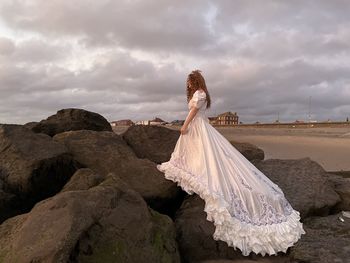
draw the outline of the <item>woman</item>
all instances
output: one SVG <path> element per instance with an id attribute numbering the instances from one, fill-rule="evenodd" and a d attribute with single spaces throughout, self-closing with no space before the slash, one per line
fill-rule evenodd
<path id="1" fill-rule="evenodd" d="M 294 209 L 286 199 L 282 190 L 251 163 L 222 135 L 210 124 L 206 114 L 206 109 L 210 107 L 210 97 L 204 79 L 199 70 L 195 70 L 190 73 L 187 80 L 187 97 L 189 113 L 181 129 L 181 133 L 174 150 L 169 161 L 157 165 L 158 169 L 163 172 L 166 178 L 175 182 L 185 191 L 189 194 L 197 193 L 205 202 L 204 210 L 207 214 L 207 220 L 212 221 L 215 226 L 214 239 L 225 241 L 229 246 L 241 249 L 243 256 L 248 256 L 252 251 L 258 254 L 276 255 L 280 251 L 286 252 L 289 247 L 294 245 L 305 231 L 300 221 L 300 213 Z"/>

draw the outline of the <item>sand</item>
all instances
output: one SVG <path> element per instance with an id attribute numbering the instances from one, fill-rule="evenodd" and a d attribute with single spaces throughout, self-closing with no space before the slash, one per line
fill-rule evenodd
<path id="1" fill-rule="evenodd" d="M 246 127 L 242 128 L 236 127 L 217 127 L 215 128 L 229 140 L 233 140 L 241 142 L 249 142 L 263 149 L 265 153 L 265 159 L 277 158 L 280 159 L 295 159 L 308 157 L 317 162 L 327 171 L 350 171 L 350 128 L 333 128 L 329 127 L 325 128 L 254 128 Z M 127 129 L 127 127 L 116 127 L 114 132 L 121 133 Z M 171 129 L 179 129 L 179 126 L 176 127 L 172 126 Z"/>
<path id="2" fill-rule="evenodd" d="M 350 128 L 307 128 L 309 129 L 271 128 L 216 128 L 229 140 L 235 140 L 241 142 L 249 142 L 263 149 L 265 153 L 265 159 L 277 158 L 280 159 L 294 159 L 308 157 L 322 165 L 325 170 L 330 171 L 350 171 Z"/>

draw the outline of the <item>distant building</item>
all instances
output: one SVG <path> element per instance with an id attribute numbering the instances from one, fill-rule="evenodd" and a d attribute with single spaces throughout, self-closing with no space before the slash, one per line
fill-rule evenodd
<path id="1" fill-rule="evenodd" d="M 134 125 L 134 122 L 129 119 L 122 119 L 124 120 L 119 120 L 110 122 L 111 126 L 129 126 Z"/>
<path id="2" fill-rule="evenodd" d="M 208 117 L 209 121 L 209 123 L 213 125 L 217 124 L 217 117 Z"/>
<path id="3" fill-rule="evenodd" d="M 167 124 L 167 122 L 157 117 L 156 117 L 152 120 L 146 120 L 136 121 L 135 125 L 163 125 Z"/>
<path id="4" fill-rule="evenodd" d="M 150 121 L 151 120 L 139 120 L 141 121 L 136 121 L 135 124 L 138 125 L 149 125 Z"/>
<path id="5" fill-rule="evenodd" d="M 155 117 L 152 121 L 151 119 L 149 124 L 152 125 L 163 125 L 167 123 L 168 122 L 166 122 L 163 120 L 157 117 Z"/>
<path id="6" fill-rule="evenodd" d="M 231 113 L 233 112 L 228 111 L 218 115 L 215 124 L 222 125 L 234 125 L 239 123 L 239 118 L 237 114 L 237 112 Z"/>

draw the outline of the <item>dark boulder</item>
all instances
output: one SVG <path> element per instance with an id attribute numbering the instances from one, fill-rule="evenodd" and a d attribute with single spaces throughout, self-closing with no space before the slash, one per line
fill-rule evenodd
<path id="1" fill-rule="evenodd" d="M 170 158 L 180 134 L 179 130 L 173 130 L 165 127 L 157 126 L 135 125 L 129 127 L 122 135 L 123 138 L 132 149 L 139 158 L 146 158 L 158 164 L 168 161 Z"/>
<path id="2" fill-rule="evenodd" d="M 175 224 L 180 252 L 184 259 L 184 262 L 216 262 L 213 260 L 222 259 L 230 259 L 239 262 L 248 258 L 253 258 L 256 260 L 263 258 L 262 256 L 252 253 L 247 257 L 243 256 L 241 252 L 238 248 L 229 247 L 226 243 L 221 240 L 217 241 L 213 239 L 215 228 L 214 224 L 206 219 L 207 215 L 204 209 L 205 202 L 196 194 L 187 196 L 176 214 Z M 284 262 L 287 256 L 283 254 L 271 257 L 278 261 L 273 262 Z"/>
<path id="3" fill-rule="evenodd" d="M 28 123 L 27 126 L 31 128 L 34 132 L 39 133 L 44 133 L 50 136 L 54 136 L 56 134 L 67 131 L 81 130 L 108 131 L 112 131 L 112 128 L 109 122 L 100 114 L 85 110 L 81 109 L 71 108 L 58 110 L 56 114 L 50 116 L 46 119 L 41 121 L 34 125 Z"/>
<path id="4" fill-rule="evenodd" d="M 11 218 L 0 225 L 0 258 L 2 262 L 50 262 L 54 263 L 63 262 L 181 262 L 175 238 L 175 229 L 171 219 L 152 210 L 138 193 L 129 188 L 122 180 L 113 174 L 109 174 L 106 180 L 99 185 L 88 190 L 62 192 L 37 204 L 29 213 Z"/>
<path id="5" fill-rule="evenodd" d="M 335 205 L 332 210 L 332 214 L 342 211 L 350 211 L 350 178 L 344 177 L 339 175 L 333 174 L 328 173 L 328 181 L 332 184 L 333 188 L 335 191 L 340 197 L 341 201 Z"/>
<path id="6" fill-rule="evenodd" d="M 263 150 L 252 144 L 244 142 L 230 141 L 230 142 L 244 157 L 250 161 L 257 160 L 264 160 L 265 157 L 264 152 Z"/>
<path id="7" fill-rule="evenodd" d="M 177 238 L 181 255 L 183 255 L 185 262 L 196 262 L 203 260 L 223 258 L 230 259 L 235 259 L 244 258 L 240 254 L 240 252 L 228 247 L 227 244 L 221 241 L 215 241 L 212 236 L 215 230 L 214 224 L 206 219 L 206 213 L 204 210 L 204 201 L 196 194 L 186 197 L 176 214 L 175 223 L 177 235 Z"/>
<path id="8" fill-rule="evenodd" d="M 328 180 L 327 172 L 317 163 L 309 158 L 302 158 L 300 159 L 287 160 L 275 159 L 269 159 L 255 163 L 255 166 L 267 176 L 271 180 L 282 189 L 287 199 L 296 210 L 299 211 L 302 218 L 314 215 L 328 215 L 333 207 L 341 200 L 338 194 L 334 191 L 332 184 Z"/>
<path id="9" fill-rule="evenodd" d="M 38 124 L 40 122 L 31 121 L 33 122 L 29 122 L 23 125 L 25 128 L 32 130 L 32 128 Z"/>
<path id="10" fill-rule="evenodd" d="M 78 162 L 104 176 L 110 172 L 117 174 L 122 179 L 131 187 L 142 195 L 152 208 L 165 213 L 170 214 L 173 210 L 173 204 L 177 205 L 180 194 L 180 190 L 175 183 L 169 180 L 165 179 L 163 173 L 158 170 L 155 163 L 147 159 L 139 159 L 132 150 L 126 143 L 121 136 L 112 132 L 100 132 L 85 130 L 80 131 L 73 131 L 61 133 L 54 136 L 53 139 L 65 145 L 73 155 Z"/>
<path id="11" fill-rule="evenodd" d="M 307 234 L 302 236 L 302 237 L 291 250 L 291 254 L 292 262 L 315 262 L 319 263 L 340 262 L 346 263 L 350 261 L 350 218 L 342 216 L 342 212 L 337 214 L 320 217 L 319 216 L 306 218 L 303 225 Z"/>
<path id="12" fill-rule="evenodd" d="M 82 190 L 87 190 L 99 184 L 103 181 L 104 177 L 101 175 L 95 172 L 89 168 L 81 168 L 76 171 L 67 183 L 63 188 L 61 192 L 69 191 Z"/>
<path id="13" fill-rule="evenodd" d="M 9 193 L 5 191 L 0 186 L 0 223 L 6 219 L 10 217 L 14 216 L 20 213 L 21 212 L 20 207 L 20 201 L 15 194 Z"/>
<path id="14" fill-rule="evenodd" d="M 12 206 L 13 210 L 21 209 L 25 210 L 30 208 L 38 201 L 58 193 L 75 171 L 79 165 L 74 161 L 64 145 L 52 140 L 52 138 L 45 134 L 37 134 L 21 125 L 8 124 L 10 125 L 0 125 L 0 179 L 3 185 L 2 188 L 7 197 L 3 200 L 2 206 L 5 210 L 6 205 L 4 200 L 11 200 L 10 203 L 16 200 L 15 204 L 20 204 L 21 207 Z M 7 214 L 3 211 L 0 211 L 2 215 Z"/>
<path id="15" fill-rule="evenodd" d="M 259 260 L 249 259 L 236 260 L 220 259 L 206 260 L 198 262 L 199 263 L 291 263 L 290 259 L 288 257 L 284 258 L 278 257 L 275 258 L 271 256 L 272 257 L 257 259 Z M 293 262 L 296 263 L 298 262 Z"/>
<path id="16" fill-rule="evenodd" d="M 345 178 L 350 178 L 350 171 L 346 171 L 343 170 L 339 171 L 328 171 L 328 173 L 333 174 L 335 174 L 341 176 Z"/>

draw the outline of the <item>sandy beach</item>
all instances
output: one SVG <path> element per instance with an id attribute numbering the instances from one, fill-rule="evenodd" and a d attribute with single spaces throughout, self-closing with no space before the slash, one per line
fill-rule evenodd
<path id="1" fill-rule="evenodd" d="M 273 129 L 269 128 L 217 128 L 217 130 L 225 136 L 229 140 L 234 140 L 242 142 L 249 142 L 256 145 L 264 150 L 266 159 L 276 158 L 281 159 L 293 159 L 305 157 L 309 157 L 323 166 L 326 171 L 337 171 L 341 170 L 350 171 L 350 128 L 312 128 L 300 129 L 278 128 Z"/>
<path id="2" fill-rule="evenodd" d="M 249 142 L 263 149 L 265 153 L 265 159 L 277 158 L 280 159 L 293 159 L 309 157 L 319 163 L 326 171 L 350 171 L 350 128 L 333 128 L 329 127 L 325 128 L 263 128 L 237 127 L 217 127 L 215 128 L 229 140 L 233 140 L 241 142 Z M 127 129 L 127 127 L 114 127 L 115 133 L 121 133 Z M 170 129 L 179 129 L 180 127 L 171 126 Z"/>

